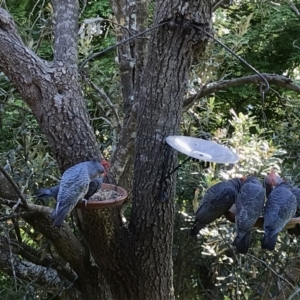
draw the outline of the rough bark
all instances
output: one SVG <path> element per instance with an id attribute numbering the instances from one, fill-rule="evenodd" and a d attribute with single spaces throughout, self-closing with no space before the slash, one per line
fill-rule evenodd
<path id="1" fill-rule="evenodd" d="M 27 211 L 30 215 L 19 215 L 37 231 L 51 241 L 61 259 L 69 264 L 79 277 L 75 283 L 76 289 L 82 292 L 82 299 L 150 299 L 174 299 L 172 265 L 172 239 L 173 235 L 175 176 L 167 176 L 176 164 L 176 155 L 165 143 L 165 137 L 178 133 L 183 104 L 192 104 L 195 98 L 184 101 L 185 86 L 194 51 L 202 53 L 208 39 L 190 25 L 202 26 L 205 31 L 211 31 L 211 0 L 199 1 L 159 0 L 154 15 L 154 23 L 163 25 L 152 31 L 149 40 L 142 38 L 120 47 L 118 51 L 125 117 L 118 146 L 111 158 L 112 166 L 106 180 L 126 186 L 130 191 L 132 162 L 134 158 L 134 184 L 132 193 L 133 201 L 130 222 L 124 225 L 120 217 L 120 208 L 96 210 L 77 210 L 76 219 L 79 230 L 78 237 L 65 222 L 60 228 L 52 228 L 49 216 L 51 209 L 29 204 Z M 55 43 L 52 63 L 44 61 L 25 47 L 16 30 L 12 19 L 5 10 L 0 9 L 0 68 L 17 88 L 24 100 L 28 104 L 46 136 L 50 147 L 62 172 L 68 167 L 91 156 L 100 155 L 78 81 L 76 41 L 78 10 L 78 1 L 54 0 L 53 4 L 55 15 Z M 117 40 L 122 40 L 147 27 L 147 1 L 112 1 L 117 20 L 122 26 Z M 25 252 L 15 252 L 32 263 L 45 267 L 49 260 L 40 261 L 36 254 L 23 245 Z M 221 82 L 219 87 L 206 87 L 197 96 L 236 84 L 228 82 Z M 70 280 L 67 267 L 63 272 L 57 272 L 61 277 Z M 0 203 L 12 207 L 16 202 L 2 199 Z M 2 257 L 3 264 L 12 255 Z M 52 274 L 59 268 L 53 265 Z M 12 195 L 10 199 L 16 200 L 16 196 Z"/>
<path id="2" fill-rule="evenodd" d="M 125 116 L 123 121 L 126 122 L 129 117 L 130 109 L 134 102 L 134 78 L 135 56 L 135 52 L 134 41 L 126 43 L 118 47 L 118 60 L 120 75 L 120 81 L 122 89 L 122 95 L 124 111 Z M 116 0 L 111 2 L 115 17 L 117 22 L 120 26 L 116 28 L 117 32 L 116 31 L 117 43 L 125 40 L 136 33 L 136 5 L 135 1 L 125 0 Z"/>
<path id="3" fill-rule="evenodd" d="M 35 281 L 37 284 L 50 290 L 53 289 L 56 291 L 61 283 L 62 283 L 56 271 L 51 268 L 47 268 L 42 266 L 38 266 L 35 264 L 28 261 L 22 260 L 16 255 L 12 253 L 8 250 L 4 250 L 1 246 L 0 259 L 0 269 L 5 269 L 6 273 L 13 277 L 25 280 L 29 282 Z"/>
<path id="4" fill-rule="evenodd" d="M 77 0 L 73 1 L 67 0 L 56 0 L 52 1 L 55 14 L 54 18 L 55 24 L 54 56 L 54 61 L 57 62 L 61 61 L 68 65 L 69 68 L 77 69 L 77 38 L 78 26 L 79 4 Z"/>
<path id="5" fill-rule="evenodd" d="M 153 32 L 150 38 L 148 56 L 142 79 L 145 84 L 138 89 L 138 109 L 137 130 L 132 213 L 129 227 L 134 237 L 134 247 L 133 252 L 138 263 L 135 265 L 139 288 L 138 293 L 140 299 L 173 299 L 172 248 L 173 225 L 174 219 L 174 192 L 175 188 L 174 175 L 165 181 L 167 174 L 171 172 L 176 161 L 175 153 L 165 144 L 165 137 L 178 133 L 182 109 L 185 86 L 192 57 L 195 50 L 203 51 L 207 40 L 189 26 L 193 23 L 207 24 L 205 30 L 210 30 L 211 13 L 210 8 L 210 1 L 192 1 L 183 3 L 179 1 L 158 1 L 155 13 L 155 20 L 162 22 L 169 20 L 175 23 L 175 27 L 164 25 Z"/>
<path id="6" fill-rule="evenodd" d="M 164 142 L 165 136 L 177 133 L 179 125 L 184 92 L 184 86 L 195 47 L 203 50 L 207 40 L 187 26 L 192 22 L 209 24 L 211 16 L 208 1 L 200 4 L 196 1 L 184 4 L 179 1 L 159 1 L 155 15 L 156 23 L 164 22 L 172 19 L 177 22 L 177 26 L 171 30 L 166 24 L 151 33 L 149 45 L 143 39 L 138 42 L 138 70 L 134 69 L 132 45 L 122 47 L 119 51 L 123 84 L 126 88 L 123 92 L 126 116 L 124 123 L 124 131 L 121 136 L 122 144 L 116 151 L 127 163 L 134 148 L 136 126 L 136 113 L 139 127 L 137 134 L 136 150 L 134 199 L 130 226 L 124 226 L 119 215 L 119 208 L 90 211 L 86 210 L 78 211 L 78 226 L 83 234 L 79 240 L 65 223 L 59 228 L 52 228 L 49 216 L 49 210 L 30 205 L 28 210 L 33 212 L 30 216 L 22 215 L 23 219 L 52 242 L 57 252 L 63 260 L 67 261 L 79 277 L 75 284 L 87 299 L 172 299 L 174 295 L 172 285 L 172 263 L 171 252 L 174 209 L 174 178 L 169 178 L 164 192 L 169 195 L 165 202 L 160 201 L 162 178 L 174 167 L 175 157 L 173 150 L 165 161 L 168 150 Z M 99 154 L 77 79 L 77 71 L 75 67 L 76 53 L 74 46 L 77 13 L 76 5 L 71 7 L 68 1 L 56 1 L 54 3 L 56 25 L 55 30 L 54 59 L 51 63 L 43 61 L 25 47 L 18 35 L 11 18 L 4 10 L 0 10 L 0 38 L 2 45 L 0 52 L 0 68 L 9 77 L 33 112 L 48 140 L 51 149 L 62 171 L 71 165 L 88 157 Z M 119 165 L 128 167 L 115 156 L 113 158 L 112 175 Z M 132 30 L 136 23 L 134 13 L 126 26 Z M 146 4 L 141 1 L 137 5 L 142 8 L 137 20 L 141 20 Z M 120 8 L 123 13 L 129 14 L 131 2 Z M 71 40 L 62 46 L 61 42 L 67 35 Z M 145 27 L 145 20 L 140 26 L 139 31 Z M 91 265 L 91 258 L 95 261 L 96 266 Z M 149 47 L 148 57 L 143 57 Z M 133 106 L 135 91 L 137 97 Z M 123 27 L 122 34 L 127 32 Z"/>
<path id="7" fill-rule="evenodd" d="M 67 44 L 66 48 L 60 50 L 58 44 L 54 52 L 58 60 L 51 62 L 44 62 L 32 52 L 26 48 L 17 33 L 13 20 L 5 10 L 0 9 L 0 38 L 1 42 L 0 53 L 0 67 L 19 91 L 24 101 L 28 104 L 46 136 L 53 154 L 56 158 L 61 171 L 76 163 L 100 154 L 93 131 L 90 125 L 85 103 L 77 77 L 77 71 L 71 63 L 74 62 L 74 43 Z M 98 287 L 99 282 L 97 268 L 91 266 L 89 251 L 85 249 L 66 224 L 58 229 L 54 229 L 49 218 L 49 214 L 37 209 L 35 214 L 22 218 L 26 221 L 50 240 L 51 240 L 59 255 L 68 262 L 78 275 L 78 285 L 86 298 L 104 298 L 105 294 L 101 295 L 101 291 Z M 63 34 L 67 35 L 69 29 L 70 37 L 74 36 L 74 26 L 64 26 Z M 57 21 L 62 20 L 66 11 L 62 10 L 55 13 Z M 76 16 L 71 6 L 70 15 Z M 59 0 L 54 7 L 60 8 Z M 64 1 L 65 7 L 69 1 Z M 63 51 L 69 51 L 62 55 Z"/>
<path id="8" fill-rule="evenodd" d="M 134 149 L 136 130 L 136 109 L 133 107 L 136 102 L 136 87 L 140 85 L 140 81 L 144 63 L 147 41 L 144 36 L 122 45 L 118 49 L 118 59 L 120 74 L 120 80 L 122 88 L 123 109 L 124 113 L 123 123 L 123 127 L 120 133 L 118 147 L 112 157 L 112 172 L 115 176 L 114 180 L 129 190 L 132 190 L 133 172 L 132 164 L 133 166 Z M 148 18 L 147 2 L 143 1 L 129 1 L 111 0 L 112 7 L 114 11 L 115 18 L 120 26 L 117 30 L 117 41 L 120 42 L 125 40 L 133 35 L 146 29 Z"/>
<path id="9" fill-rule="evenodd" d="M 18 196 L 13 188 L 6 178 L 4 177 L 2 173 L 0 175 L 0 197 L 5 198 L 12 200 L 17 200 L 18 198 Z"/>
<path id="10" fill-rule="evenodd" d="M 72 165 L 81 161 L 85 158 L 100 155 L 96 144 L 96 140 L 92 130 L 79 83 L 77 79 L 77 70 L 67 64 L 69 60 L 73 61 L 72 54 L 65 56 L 65 61 L 60 60 L 56 62 L 47 62 L 43 61 L 25 46 L 17 34 L 13 20 L 5 10 L 0 9 L 0 38 L 1 42 L 0 55 L 0 68 L 4 72 L 19 91 L 24 101 L 28 104 L 32 111 L 47 139 L 54 155 L 61 169 L 64 170 Z M 60 19 L 60 13 L 64 13 L 64 11 L 57 13 L 57 18 Z"/>
<path id="11" fill-rule="evenodd" d="M 122 223 L 119 214 L 119 208 L 112 208 L 110 209 L 103 209 L 95 211 L 86 210 L 82 210 L 82 221 L 80 224 L 80 228 L 91 252 L 91 255 L 96 263 L 107 283 L 107 286 L 102 286 L 103 290 L 112 295 L 112 299 L 135 299 L 133 291 L 136 285 L 136 274 L 133 274 L 132 269 L 132 265 L 135 264 L 130 245 L 130 236 L 126 227 Z"/>
<path id="12" fill-rule="evenodd" d="M 60 294 L 65 300 L 70 299 L 81 299 L 81 296 L 74 287 L 73 289 L 74 277 L 71 282 L 65 280 L 61 280 L 58 271 L 52 268 L 50 264 L 46 266 L 42 266 L 35 262 L 34 263 L 26 259 L 22 259 L 17 255 L 10 250 L 8 245 L 5 247 L 3 247 L 1 242 L 0 247 L 1 248 L 0 255 L 0 269 L 10 276 L 16 280 L 22 280 L 39 286 L 38 290 L 42 293 L 50 295 L 56 295 Z M 61 294 L 66 288 L 68 289 L 62 296 Z"/>

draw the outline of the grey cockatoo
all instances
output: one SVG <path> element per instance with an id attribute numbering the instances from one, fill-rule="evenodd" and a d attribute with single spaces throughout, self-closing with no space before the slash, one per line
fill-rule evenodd
<path id="1" fill-rule="evenodd" d="M 59 189 L 59 185 L 57 185 L 49 188 L 41 188 L 37 191 L 36 196 L 39 199 L 46 200 L 50 198 L 54 198 L 56 201 L 57 199 Z M 90 182 L 87 194 L 83 197 L 87 200 L 93 195 L 100 189 L 103 182 L 103 178 L 101 177 L 97 177 Z"/>
<path id="2" fill-rule="evenodd" d="M 204 196 L 196 213 L 195 221 L 191 230 L 190 233 L 193 236 L 197 235 L 201 229 L 207 225 L 223 215 L 227 211 L 228 211 L 235 202 L 236 199 L 243 181 L 241 178 L 235 178 L 227 181 L 221 182 L 214 185 L 208 189 Z"/>
<path id="3" fill-rule="evenodd" d="M 96 178 L 90 182 L 89 186 L 88 191 L 84 197 L 84 199 L 88 200 L 91 197 L 96 193 L 97 193 L 99 189 L 100 189 L 103 182 L 103 178 L 102 177 L 98 177 Z"/>
<path id="4" fill-rule="evenodd" d="M 251 232 L 252 228 L 263 211 L 265 199 L 265 190 L 258 178 L 251 176 L 244 181 L 236 200 L 236 208 L 235 221 L 236 225 L 237 235 L 233 243 L 238 253 L 247 253 L 249 248 Z"/>
<path id="5" fill-rule="evenodd" d="M 35 195 L 38 199 L 47 200 L 50 198 L 54 198 L 56 201 L 57 199 L 59 188 L 59 184 L 49 188 L 41 188 L 37 191 Z"/>
<path id="6" fill-rule="evenodd" d="M 265 177 L 264 182 L 264 186 L 266 190 L 266 196 L 268 197 L 269 195 L 275 187 L 279 184 L 284 181 L 276 172 L 272 169 L 268 175 L 268 176 Z"/>
<path id="7" fill-rule="evenodd" d="M 276 174 L 274 170 L 271 170 L 270 174 L 269 175 L 265 177 L 264 183 L 266 190 L 267 196 L 269 195 L 272 190 L 273 189 L 279 184 L 284 181 L 278 174 Z M 300 213 L 300 188 L 293 186 L 292 185 L 292 190 L 291 188 L 292 193 L 296 196 L 297 200 L 297 215 L 299 215 Z"/>
<path id="8" fill-rule="evenodd" d="M 297 200 L 297 208 L 296 215 L 300 215 L 300 188 L 293 186 L 291 192 L 292 190 L 292 193 L 296 196 Z"/>
<path id="9" fill-rule="evenodd" d="M 57 197 L 57 204 L 51 216 L 53 220 L 53 226 L 60 226 L 63 222 L 67 214 L 75 207 L 79 200 L 83 200 L 88 191 L 90 182 L 99 174 L 105 171 L 103 167 L 98 160 L 93 160 L 80 163 L 75 165 L 64 172 L 60 181 L 58 194 Z"/>
<path id="10" fill-rule="evenodd" d="M 297 207 L 297 200 L 296 196 L 292 192 L 293 187 L 288 183 L 278 179 L 275 173 L 270 173 L 267 177 L 267 179 L 270 183 L 272 187 L 275 187 L 269 195 L 264 211 L 264 229 L 265 233 L 262 242 L 262 248 L 267 249 L 271 251 L 274 250 L 277 240 L 278 234 L 285 226 L 291 218 L 295 215 Z"/>

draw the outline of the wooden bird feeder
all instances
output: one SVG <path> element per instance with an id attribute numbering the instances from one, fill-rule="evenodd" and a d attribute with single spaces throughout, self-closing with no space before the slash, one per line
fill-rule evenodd
<path id="1" fill-rule="evenodd" d="M 229 211 L 228 211 L 224 214 L 226 218 L 227 219 L 232 222 L 235 223 L 235 222 L 236 205 L 234 204 L 233 204 Z M 289 222 L 286 224 L 285 229 L 291 229 L 295 227 L 296 225 L 300 223 L 300 217 L 294 217 L 296 218 L 291 218 Z M 262 215 L 257 221 L 254 226 L 255 227 L 259 228 L 263 228 L 263 223 L 264 219 Z"/>
<path id="2" fill-rule="evenodd" d="M 88 200 L 87 203 L 80 201 L 79 202 L 76 206 L 76 208 L 83 209 L 95 209 L 108 208 L 118 206 L 122 204 L 128 196 L 128 194 L 126 190 L 118 186 L 110 184 L 102 183 L 101 188 L 101 189 L 90 198 L 92 200 Z M 102 194 L 106 194 L 106 198 L 103 197 Z"/>

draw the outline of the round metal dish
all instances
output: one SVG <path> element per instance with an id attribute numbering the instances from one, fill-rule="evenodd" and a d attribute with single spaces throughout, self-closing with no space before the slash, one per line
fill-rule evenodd
<path id="1" fill-rule="evenodd" d="M 167 144 L 176 150 L 191 157 L 201 160 L 210 162 L 221 163 L 228 163 L 232 164 L 239 161 L 239 157 L 233 152 L 228 148 L 224 146 L 217 143 L 197 138 L 186 136 L 168 136 L 166 139 Z"/>

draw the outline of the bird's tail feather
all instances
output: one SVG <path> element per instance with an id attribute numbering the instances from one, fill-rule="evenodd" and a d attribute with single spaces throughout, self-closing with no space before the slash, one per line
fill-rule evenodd
<path id="1" fill-rule="evenodd" d="M 193 225 L 192 229 L 190 231 L 190 235 L 192 236 L 196 236 L 202 228 L 204 228 L 206 224 L 200 223 L 199 221 L 195 221 L 195 223 Z"/>
<path id="2" fill-rule="evenodd" d="M 265 233 L 262 242 L 262 249 L 266 249 L 270 251 L 272 251 L 276 248 L 275 247 L 277 241 L 278 233 L 271 231 L 265 231 Z"/>
<path id="3" fill-rule="evenodd" d="M 233 244 L 236 248 L 237 252 L 240 253 L 246 254 L 247 253 L 249 248 L 250 242 L 251 230 L 244 235 L 243 236 L 239 235 L 238 234 L 233 243 Z"/>
<path id="4" fill-rule="evenodd" d="M 39 200 L 40 199 L 46 200 L 54 196 L 52 194 L 50 190 L 51 189 L 46 188 L 42 188 L 40 189 L 36 192 L 36 196 Z"/>
<path id="5" fill-rule="evenodd" d="M 73 209 L 75 205 L 69 206 L 71 205 L 67 205 L 63 206 L 60 206 L 57 210 L 57 208 L 53 211 L 52 215 L 54 220 L 52 225 L 55 227 L 57 227 L 61 225 L 69 212 Z"/>
<path id="6" fill-rule="evenodd" d="M 53 220 L 55 219 L 56 215 L 56 208 L 54 208 L 51 214 L 50 218 Z"/>

